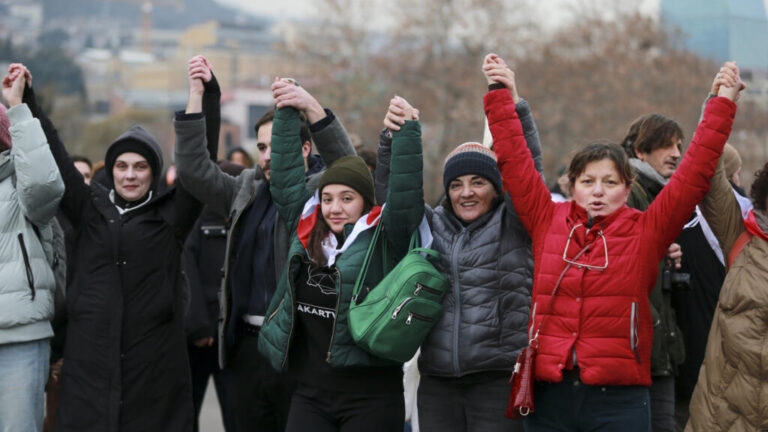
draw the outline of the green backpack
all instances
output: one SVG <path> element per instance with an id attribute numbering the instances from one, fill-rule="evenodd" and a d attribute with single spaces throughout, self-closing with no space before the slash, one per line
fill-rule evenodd
<path id="1" fill-rule="evenodd" d="M 366 275 L 382 225 L 381 221 L 376 228 L 354 287 L 352 300 L 349 307 L 348 322 L 350 333 L 358 346 L 379 357 L 399 362 L 405 362 L 411 359 L 443 312 L 441 303 L 447 289 L 447 279 L 430 264 L 428 257 L 439 259 L 439 254 L 434 250 L 415 247 L 419 239 L 418 230 L 413 233 L 408 253 L 373 289 L 361 296 Z"/>

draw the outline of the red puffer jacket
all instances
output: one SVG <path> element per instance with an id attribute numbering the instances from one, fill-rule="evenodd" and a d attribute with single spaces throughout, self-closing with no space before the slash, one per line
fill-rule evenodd
<path id="1" fill-rule="evenodd" d="M 532 239 L 535 267 L 532 305 L 529 327 L 531 336 L 544 324 L 539 333 L 535 372 L 535 380 L 558 382 L 562 380 L 562 370 L 573 365 L 572 354 L 574 350 L 583 383 L 591 385 L 651 385 L 650 366 L 652 327 L 648 296 L 657 277 L 657 265 L 707 191 L 719 157 L 730 132 L 736 108 L 735 104 L 726 98 L 714 98 L 710 100 L 688 151 L 678 169 L 645 213 L 624 206 L 609 216 L 595 218 L 592 229 L 586 230 L 587 216 L 585 209 L 573 202 L 553 204 L 548 190 L 533 165 L 509 90 L 502 89 L 489 92 L 483 100 L 506 192 L 510 194 L 516 210 Z M 565 272 L 555 297 L 551 293 L 567 265 L 562 255 L 568 244 L 567 256 L 571 261 L 582 249 L 589 246 L 577 262 L 598 268 L 608 264 L 603 270 L 573 265 Z"/>

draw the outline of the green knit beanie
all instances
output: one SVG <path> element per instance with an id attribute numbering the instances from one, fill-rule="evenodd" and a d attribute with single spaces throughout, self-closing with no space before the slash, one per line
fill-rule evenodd
<path id="1" fill-rule="evenodd" d="M 372 205 L 376 204 L 373 178 L 369 169 L 361 157 L 351 156 L 345 156 L 333 162 L 327 170 L 322 176 L 319 183 L 318 189 L 321 195 L 324 187 L 331 184 L 342 184 L 351 187 L 363 196 L 365 201 Z"/>

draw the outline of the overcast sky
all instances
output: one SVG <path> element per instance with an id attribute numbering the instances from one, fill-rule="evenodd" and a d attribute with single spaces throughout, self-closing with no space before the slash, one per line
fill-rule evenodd
<path id="1" fill-rule="evenodd" d="M 215 0 L 220 3 L 230 5 L 259 14 L 266 15 L 277 18 L 281 17 L 292 18 L 308 18 L 317 13 L 316 2 L 309 0 Z M 580 2 L 590 2 L 596 0 L 548 0 L 540 2 L 535 2 L 540 13 L 539 22 L 548 26 L 555 26 L 560 23 L 567 14 L 567 10 Z M 377 10 L 372 14 L 366 16 L 382 17 L 382 23 L 386 23 L 387 8 L 392 6 L 392 2 L 387 0 L 377 0 Z M 654 15 L 658 12 L 660 0 L 641 0 L 640 8 L 643 12 Z M 623 0 L 633 3 L 637 0 Z M 768 0 L 764 0 L 767 5 Z"/>
<path id="2" fill-rule="evenodd" d="M 276 17 L 284 16 L 294 18 L 305 18 L 317 13 L 313 0 L 217 0 L 218 2 L 235 6 L 254 12 Z M 539 8 L 542 12 L 543 17 L 551 19 L 555 22 L 562 20 L 562 16 L 558 16 L 558 11 L 563 11 L 563 5 L 572 4 L 582 0 L 549 0 L 539 2 Z M 641 10 L 647 13 L 655 15 L 658 11 L 660 0 L 641 0 Z M 379 4 L 387 5 L 392 3 L 385 0 L 379 0 Z M 767 10 L 768 8 L 768 0 L 763 0 Z M 627 0 L 633 2 L 637 0 Z M 381 10 L 386 10 L 382 6 Z"/>
<path id="3" fill-rule="evenodd" d="M 215 0 L 220 3 L 235 6 L 256 13 L 272 16 L 289 16 L 295 18 L 301 18 L 306 17 L 316 12 L 311 0 Z"/>

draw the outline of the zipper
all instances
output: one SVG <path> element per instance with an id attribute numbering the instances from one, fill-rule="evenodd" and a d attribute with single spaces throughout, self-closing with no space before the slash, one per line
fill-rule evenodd
<path id="1" fill-rule="evenodd" d="M 631 348 L 635 355 L 636 361 L 640 364 L 641 360 L 638 349 L 639 340 L 638 327 L 638 317 L 637 302 L 632 302 L 631 306 L 630 329 L 630 344 Z"/>
<path id="2" fill-rule="evenodd" d="M 269 323 L 276 315 L 280 309 L 284 302 L 284 299 L 282 299 L 278 305 L 273 313 L 269 315 L 266 320 L 266 323 Z"/>
<path id="3" fill-rule="evenodd" d="M 452 360 L 455 376 L 460 376 L 458 352 L 459 350 L 459 335 L 461 316 L 460 288 L 458 266 L 458 253 L 467 233 L 467 229 L 462 227 L 462 230 L 453 246 L 451 260 L 451 269 L 453 277 L 454 313 L 454 324 L 452 346 Z"/>
<path id="4" fill-rule="evenodd" d="M 339 307 L 342 295 L 341 289 L 342 283 L 342 276 L 340 271 L 337 266 L 333 265 L 337 275 L 336 283 L 337 287 L 337 302 L 335 310 L 336 316 L 338 316 Z M 334 319 L 332 327 L 331 335 L 326 358 L 326 362 L 330 365 L 331 353 L 331 349 L 333 344 L 336 326 L 337 321 Z"/>
<path id="5" fill-rule="evenodd" d="M 399 313 L 404 306 L 414 298 L 410 297 L 409 297 L 405 299 L 396 307 L 391 316 L 391 319 L 396 319 Z"/>
<path id="6" fill-rule="evenodd" d="M 427 322 L 435 322 L 433 321 L 435 320 L 430 317 L 424 316 L 413 312 L 409 312 L 405 322 L 406 325 L 411 325 L 412 319 L 416 318 L 415 319 Z"/>
<path id="7" fill-rule="evenodd" d="M 18 238 L 22 253 L 23 258 L 25 265 L 26 274 L 28 282 L 31 292 L 31 299 L 34 300 L 36 294 L 34 284 L 34 276 L 32 271 L 29 257 L 23 238 L 23 234 L 19 232 Z"/>
<path id="8" fill-rule="evenodd" d="M 441 293 L 440 291 L 430 287 L 424 285 L 420 283 L 416 283 L 416 288 L 413 293 L 413 294 L 418 296 L 419 294 L 422 290 L 435 295 L 439 295 Z"/>

